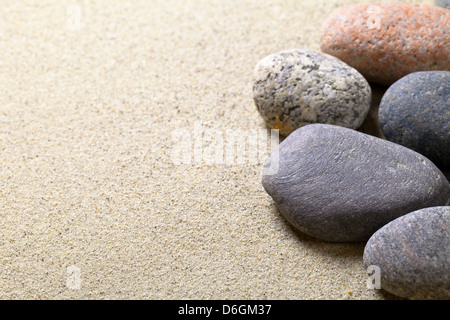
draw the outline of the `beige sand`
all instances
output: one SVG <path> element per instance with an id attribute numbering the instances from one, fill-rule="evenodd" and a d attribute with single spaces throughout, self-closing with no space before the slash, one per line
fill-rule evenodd
<path id="1" fill-rule="evenodd" d="M 363 244 L 336 244 L 319 241 L 294 231 L 280 215 L 260 184 L 261 163 L 233 164 L 175 164 L 173 160 L 174 132 L 192 133 L 196 123 L 220 133 L 228 129 L 244 130 L 263 129 L 264 125 L 252 102 L 251 83 L 254 65 L 264 56 L 281 50 L 299 47 L 319 50 L 319 29 L 323 20 L 335 8 L 355 1 L 298 0 L 272 1 L 173 0 L 123 1 L 12 1 L 1 1 L 0 22 L 0 299 L 391 299 L 396 297 L 366 287 L 367 275 L 362 266 Z M 375 134 L 380 133 L 373 121 L 376 116 L 376 97 L 373 111 L 361 130 Z"/>

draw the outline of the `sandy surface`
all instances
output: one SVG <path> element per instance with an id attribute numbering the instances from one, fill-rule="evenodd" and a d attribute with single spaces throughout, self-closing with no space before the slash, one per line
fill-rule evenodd
<path id="1" fill-rule="evenodd" d="M 176 133 L 195 140 L 195 126 L 215 137 L 222 137 L 227 129 L 245 133 L 265 128 L 253 104 L 251 88 L 252 73 L 257 61 L 269 54 L 291 48 L 319 49 L 319 31 L 322 21 L 334 8 L 356 1 L 296 0 L 274 1 L 169 0 L 153 1 L 2 1 L 0 17 L 0 299 L 392 299 L 396 297 L 366 287 L 367 275 L 362 266 L 363 244 L 326 243 L 296 232 L 279 214 L 260 183 L 261 161 L 220 163 L 201 160 L 178 164 L 174 159 L 174 145 L 180 145 Z M 374 109 L 361 130 L 377 135 L 376 108 L 383 88 L 375 88 Z"/>

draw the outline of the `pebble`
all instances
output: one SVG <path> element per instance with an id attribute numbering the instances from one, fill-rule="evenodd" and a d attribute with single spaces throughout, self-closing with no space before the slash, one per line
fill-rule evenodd
<path id="1" fill-rule="evenodd" d="M 379 267 L 380 283 L 380 288 L 400 297 L 411 299 L 450 299 L 450 206 L 443 206 L 421 209 L 398 218 L 384 226 L 371 237 L 365 247 L 363 259 L 366 268 L 372 265 Z"/>
<path id="2" fill-rule="evenodd" d="M 448 9 L 450 9 L 450 0 L 434 0 L 434 5 Z"/>
<path id="3" fill-rule="evenodd" d="M 273 129 L 279 129 L 281 135 L 286 136 L 296 129 L 308 124 L 317 123 L 333 124 L 355 129 L 362 124 L 369 110 L 371 101 L 371 89 L 364 77 L 353 68 L 336 58 L 326 54 L 305 49 L 294 49 L 270 55 L 261 60 L 255 68 L 253 95 L 255 105 L 268 126 Z"/>
<path id="4" fill-rule="evenodd" d="M 382 226 L 400 216 L 425 207 L 445 205 L 450 196 L 450 186 L 442 172 L 427 158 L 416 152 L 397 144 L 344 127 L 324 124 L 311 124 L 298 129 L 292 133 L 271 153 L 264 166 L 262 174 L 262 184 L 267 193 L 272 197 L 282 215 L 294 226 L 301 231 L 313 237 L 334 242 L 367 241 L 372 234 Z"/>
<path id="5" fill-rule="evenodd" d="M 332 12 L 323 23 L 320 41 L 321 51 L 337 57 L 359 71 L 370 82 L 386 85 L 390 85 L 407 74 L 418 71 L 450 70 L 450 35 L 448 31 L 450 23 L 450 11 L 440 7 L 428 5 L 383 3 L 385 4 L 359 4 L 341 7 Z"/>
<path id="6" fill-rule="evenodd" d="M 412 73 L 395 82 L 386 92 L 381 101 L 379 109 L 379 119 L 381 128 L 386 138 L 391 141 L 412 149 L 424 155 L 438 165 L 446 167 L 450 166 L 450 71 L 429 71 Z"/>

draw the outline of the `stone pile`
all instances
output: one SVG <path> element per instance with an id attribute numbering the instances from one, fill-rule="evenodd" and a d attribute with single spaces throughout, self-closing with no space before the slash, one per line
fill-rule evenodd
<path id="1" fill-rule="evenodd" d="M 375 265 L 380 268 L 382 288 L 401 297 L 415 299 L 450 299 L 450 221 L 449 212 L 450 184 L 441 170 L 450 164 L 450 10 L 436 6 L 405 4 L 360 4 L 336 9 L 324 22 L 320 40 L 321 53 L 306 49 L 294 49 L 272 54 L 256 65 L 253 87 L 255 105 L 268 127 L 279 130 L 286 138 L 268 158 L 263 170 L 262 185 L 275 202 L 281 214 L 294 226 L 306 234 L 327 241 L 367 241 L 363 258 L 365 267 Z M 377 138 L 357 131 L 367 115 L 371 102 L 370 83 L 389 86 L 380 103 L 379 114 L 380 127 L 386 139 Z M 278 161 L 277 172 L 265 170 L 273 167 L 273 161 Z"/>

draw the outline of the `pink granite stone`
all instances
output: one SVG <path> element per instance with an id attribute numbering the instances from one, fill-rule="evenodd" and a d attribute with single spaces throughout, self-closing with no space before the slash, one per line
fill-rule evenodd
<path id="1" fill-rule="evenodd" d="M 321 50 L 340 59 L 356 69 L 370 82 L 386 85 L 390 85 L 407 74 L 418 71 L 445 70 L 450 71 L 450 10 L 431 5 L 399 4 L 358 4 L 340 8 L 331 13 L 323 23 L 320 42 Z"/>

